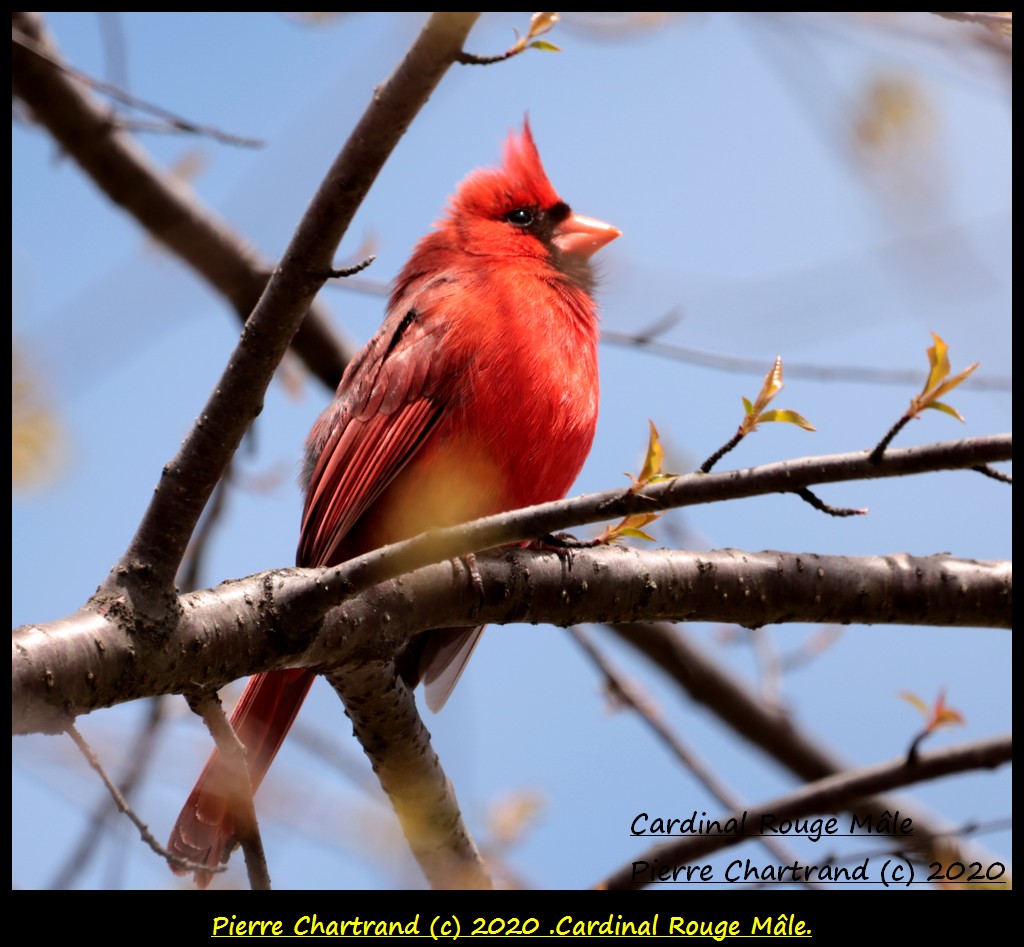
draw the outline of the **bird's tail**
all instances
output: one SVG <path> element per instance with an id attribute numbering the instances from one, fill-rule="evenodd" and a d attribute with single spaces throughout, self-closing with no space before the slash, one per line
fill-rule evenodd
<path id="1" fill-rule="evenodd" d="M 246 749 L 252 792 L 256 791 L 284 740 L 315 677 L 310 671 L 299 669 L 258 674 L 250 679 L 231 719 L 235 732 Z M 171 833 L 167 848 L 171 853 L 194 863 L 214 868 L 226 861 L 233 844 L 234 826 L 228 800 L 230 780 L 225 766 L 216 751 L 211 756 L 185 804 Z M 195 870 L 195 882 L 205 888 L 212 878 L 212 872 Z M 178 874 L 186 874 L 188 869 L 172 868 Z"/>
<path id="2" fill-rule="evenodd" d="M 424 645 L 419 657 L 418 677 L 424 684 L 426 704 L 434 714 L 442 709 L 459 680 L 484 631 L 484 625 L 473 628 L 440 629 L 418 637 L 423 640 Z"/>

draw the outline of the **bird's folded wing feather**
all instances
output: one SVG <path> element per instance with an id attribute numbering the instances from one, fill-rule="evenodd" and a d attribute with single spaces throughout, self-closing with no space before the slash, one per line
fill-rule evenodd
<path id="1" fill-rule="evenodd" d="M 300 565 L 330 565 L 343 560 L 342 543 L 354 525 L 415 454 L 451 404 L 460 367 L 445 358 L 443 340 L 448 327 L 442 311 L 428 297 L 417 301 L 417 307 L 393 312 L 356 364 L 351 365 L 341 385 L 333 412 L 326 413 L 311 436 L 312 458 L 297 560 Z"/>

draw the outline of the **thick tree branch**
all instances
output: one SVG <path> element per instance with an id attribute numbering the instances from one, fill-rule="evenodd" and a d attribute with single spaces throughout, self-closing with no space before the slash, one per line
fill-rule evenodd
<path id="1" fill-rule="evenodd" d="M 472 552 L 557 533 L 576 526 L 641 513 L 792 491 L 811 485 L 893 477 L 973 467 L 977 464 L 1012 460 L 1012 435 L 1004 434 L 888 451 L 879 465 L 870 462 L 868 451 L 806 458 L 721 473 L 686 475 L 645 487 L 642 491 L 610 490 L 482 518 L 470 524 L 438 530 L 359 557 L 325 574 L 326 581 L 340 582 L 348 594 L 417 567 Z"/>
<path id="2" fill-rule="evenodd" d="M 494 885 L 464 824 L 453 787 L 441 767 L 410 690 L 396 674 L 390 661 L 351 665 L 329 672 L 326 676 L 343 701 L 355 733 L 395 811 L 411 849 L 431 886 L 436 889 L 489 889 Z"/>
<path id="3" fill-rule="evenodd" d="M 574 525 L 633 513 L 768 493 L 815 483 L 902 475 L 1006 460 L 1012 455 L 1012 437 L 1005 435 L 890 451 L 879 465 L 870 464 L 866 452 L 798 460 L 720 474 L 690 475 L 647 487 L 643 494 L 613 491 L 538 506 L 419 536 L 325 571 L 287 570 L 224 585 L 214 591 L 173 599 L 171 614 L 149 615 L 124 595 L 99 597 L 73 616 L 17 630 L 12 638 L 16 732 L 59 732 L 79 713 L 152 694 L 187 692 L 221 684 L 247 673 L 301 663 L 317 626 L 328 609 L 377 583 L 438 560 L 557 531 Z M 874 560 L 876 579 L 885 586 L 871 599 L 861 593 L 859 574 L 830 560 L 821 580 L 849 582 L 852 600 L 861 604 L 848 614 L 830 610 L 837 599 L 820 600 L 819 576 L 794 563 L 788 574 L 819 600 L 804 612 L 782 603 L 775 613 L 765 609 L 750 584 L 726 598 L 712 591 L 716 599 L 700 610 L 692 605 L 687 577 L 671 573 L 679 562 L 661 561 L 664 577 L 653 579 L 655 563 L 631 562 L 623 582 L 636 589 L 630 569 L 641 566 L 639 596 L 623 598 L 609 611 L 597 597 L 605 574 L 591 573 L 578 598 L 555 595 L 550 612 L 532 607 L 511 610 L 504 598 L 484 617 L 476 602 L 461 602 L 466 588 L 454 582 L 446 608 L 436 609 L 437 620 L 412 626 L 381 655 L 388 661 L 412 630 L 526 618 L 565 624 L 581 621 L 697 620 L 701 618 L 759 624 L 769 621 L 926 621 L 1005 624 L 1011 601 L 1011 569 L 1006 563 L 991 567 L 957 566 L 960 582 L 947 583 L 940 568 L 933 576 L 946 607 L 936 620 L 928 615 L 921 578 L 889 565 L 904 557 Z M 331 668 L 346 659 L 329 653 L 305 662 Z M 595 569 L 609 570 L 612 559 L 593 552 Z M 530 592 L 547 588 L 532 565 Z M 897 599 L 887 585 L 896 575 L 902 575 Z M 561 590 L 562 573 L 551 577 L 550 589 Z M 571 579 L 571 559 L 559 563 Z"/>
<path id="4" fill-rule="evenodd" d="M 640 513 L 783 492 L 813 484 L 877 478 L 973 467 L 979 454 L 992 460 L 1009 460 L 1013 456 L 1011 435 L 992 436 L 889 451 L 880 465 L 870 463 L 867 452 L 806 458 L 716 474 L 691 474 L 645 487 L 643 492 L 611 490 L 486 517 L 464 525 L 436 530 L 364 555 L 322 573 L 322 594 L 347 596 L 421 566 L 474 552 L 547 535 L 575 526 Z M 323 615 L 322 602 L 313 601 L 301 583 L 281 589 L 277 601 L 290 627 L 307 625 Z"/>
<path id="5" fill-rule="evenodd" d="M 521 548 L 476 560 L 485 593 L 469 586 L 449 563 L 435 564 L 384 582 L 348 599 L 344 584 L 331 578 L 341 570 L 279 570 L 181 597 L 181 621 L 167 636 L 125 633 L 123 623 L 91 610 L 53 623 L 17 628 L 12 641 L 14 733 L 61 730 L 74 716 L 112 704 L 162 693 L 194 693 L 255 672 L 295 665 L 324 670 L 344 665 L 390 661 L 414 633 L 433 628 L 525 621 L 565 624 L 600 621 L 730 621 L 754 626 L 777 621 L 888 623 L 1010 627 L 1012 606 L 1012 569 L 1008 563 L 987 563 L 942 556 L 833 557 L 775 552 L 749 553 L 734 550 L 694 553 L 599 547 L 563 555 Z"/>
<path id="6" fill-rule="evenodd" d="M 877 793 L 953 774 L 981 768 L 993 769 L 1012 760 L 1012 737 L 1004 736 L 924 754 L 913 767 L 903 759 L 826 778 L 746 810 L 755 813 L 772 813 L 779 819 L 792 819 L 816 814 L 842 811 L 853 803 Z M 742 842 L 746 837 L 730 834 L 707 834 L 687 837 L 651 848 L 634 859 L 634 864 L 639 861 L 666 866 L 680 865 Z M 650 883 L 650 876 L 634 878 L 633 863 L 621 868 L 598 885 L 602 888 L 634 888 Z M 724 824 L 730 818 L 741 819 L 744 813 L 740 810 L 725 814 L 718 820 Z M 901 837 L 901 844 L 906 845 L 909 840 Z"/>

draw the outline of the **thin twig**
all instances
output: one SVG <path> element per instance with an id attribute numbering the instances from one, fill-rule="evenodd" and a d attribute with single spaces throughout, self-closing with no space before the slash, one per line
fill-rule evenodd
<path id="1" fill-rule="evenodd" d="M 217 871 L 224 870 L 220 868 L 210 869 L 173 855 L 164 849 L 137 815 L 114 783 L 110 780 L 98 758 L 73 724 L 68 724 L 66 728 L 67 732 L 95 772 L 99 775 L 119 810 L 127 816 L 137 828 L 143 841 L 158 855 L 180 869 L 189 871 L 199 869 Z"/>
<path id="2" fill-rule="evenodd" d="M 1012 475 L 1000 471 L 987 464 L 981 464 L 970 468 L 984 475 L 1000 482 L 1012 485 Z"/>
<path id="3" fill-rule="evenodd" d="M 376 256 L 371 254 L 357 264 L 342 268 L 332 268 L 329 272 L 330 279 L 345 279 L 355 275 L 369 267 L 375 261 Z"/>
<path id="4" fill-rule="evenodd" d="M 865 515 L 870 511 L 866 508 L 846 508 L 833 506 L 820 499 L 809 489 L 804 487 L 791 491 L 816 509 L 834 517 L 845 517 Z"/>
<path id="5" fill-rule="evenodd" d="M 502 53 L 490 56 L 481 56 L 474 54 L 463 52 L 458 55 L 456 60 L 459 64 L 466 65 L 489 65 L 498 63 L 509 59 L 522 53 L 525 49 L 519 49 L 511 48 Z"/>
<path id="6" fill-rule="evenodd" d="M 734 449 L 745 437 L 745 433 L 742 429 L 738 429 L 736 433 L 730 439 L 703 462 L 698 469 L 700 473 L 710 473 L 719 460 Z"/>
<path id="7" fill-rule="evenodd" d="M 889 445 L 896 436 L 907 424 L 911 419 L 911 415 L 904 415 L 897 420 L 874 448 L 869 456 L 871 463 L 876 464 L 880 464 L 884 454 Z"/>
<path id="8" fill-rule="evenodd" d="M 125 755 L 129 765 L 120 782 L 119 792 L 127 802 L 144 776 L 153 757 L 157 742 L 157 734 L 164 720 L 164 712 L 168 704 L 168 698 L 156 697 L 149 701 L 149 712 Z M 70 887 L 79 873 L 84 870 L 90 858 L 97 850 L 100 839 L 113 812 L 106 800 L 102 799 L 94 808 L 87 827 L 48 886 L 55 890 L 63 890 Z"/>
<path id="9" fill-rule="evenodd" d="M 117 86 L 94 77 L 72 66 L 50 52 L 32 38 L 15 27 L 12 31 L 12 42 L 21 46 L 47 62 L 52 66 L 88 86 L 132 108 L 155 115 L 166 122 L 167 130 L 199 135 L 227 144 L 250 148 L 262 147 L 264 143 L 260 140 L 225 132 L 215 127 L 196 123 L 182 117 L 161 106 L 145 101 Z"/>
<path id="10" fill-rule="evenodd" d="M 118 129 L 116 118 L 108 105 L 60 69 L 54 68 L 49 61 L 60 57 L 39 13 L 14 12 L 11 19 L 16 29 L 48 54 L 44 58 L 20 44 L 12 43 L 12 92 L 27 105 L 32 120 L 45 128 L 66 155 L 71 157 L 100 190 L 225 299 L 243 323 L 262 294 L 274 267 L 259 257 L 255 249 L 169 172 L 153 161 L 136 138 Z M 350 354 L 331 328 L 326 310 L 313 302 L 291 344 L 308 369 L 331 391 L 335 390 Z"/>
<path id="11" fill-rule="evenodd" d="M 751 374 L 760 376 L 764 374 L 764 359 L 733 356 L 682 346 L 641 335 L 637 336 L 609 329 L 602 329 L 601 342 L 635 348 L 686 363 L 733 373 Z M 847 365 L 832 366 L 786 362 L 786 372 L 788 379 L 799 378 L 827 382 L 839 381 L 870 384 L 906 386 L 920 385 L 925 372 L 910 370 L 889 370 Z M 1012 391 L 1012 379 L 1001 376 L 972 377 L 961 386 L 973 390 Z M 366 286 L 365 292 L 377 292 L 376 286 Z M 350 287 L 362 290 L 364 287 Z"/>
<path id="12" fill-rule="evenodd" d="M 253 800 L 253 793 L 246 761 L 246 751 L 224 713 L 219 699 L 215 693 L 207 692 L 199 696 L 190 696 L 188 701 L 191 709 L 202 718 L 216 744 L 223 775 L 217 786 L 223 794 L 236 839 L 243 850 L 251 890 L 269 890 L 271 886 L 269 872 Z M 206 865 L 200 865 L 196 874 L 203 875 L 216 870 Z"/>

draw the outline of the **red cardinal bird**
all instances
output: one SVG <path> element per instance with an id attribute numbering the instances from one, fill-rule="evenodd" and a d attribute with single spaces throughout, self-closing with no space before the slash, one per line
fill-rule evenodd
<path id="1" fill-rule="evenodd" d="M 301 566 L 331 566 L 375 548 L 438 527 L 563 497 L 578 475 L 592 444 L 598 408 L 597 322 L 589 257 L 621 233 L 610 225 L 574 214 L 548 182 L 527 123 L 521 135 L 509 135 L 501 169 L 476 171 L 462 182 L 434 231 L 420 241 L 396 282 L 381 329 L 347 367 L 335 397 L 309 433 L 303 476 L 306 496 L 296 562 Z M 231 721 L 247 750 L 251 783 L 255 792 L 283 741 L 315 676 L 300 668 L 251 677 Z M 233 829 L 214 752 L 172 830 L 168 850 L 194 862 L 217 866 L 231 851 Z M 483 628 L 438 630 L 418 636 L 397 663 L 410 687 L 423 679 L 429 708 L 439 710 L 452 690 Z M 196 881 L 204 887 L 212 876 L 197 871 Z"/>

